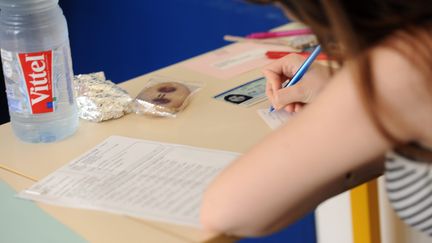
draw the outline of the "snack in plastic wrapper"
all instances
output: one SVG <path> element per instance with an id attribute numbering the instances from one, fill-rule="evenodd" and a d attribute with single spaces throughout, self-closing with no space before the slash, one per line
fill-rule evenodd
<path id="1" fill-rule="evenodd" d="M 124 90 L 109 80 L 107 81 L 103 72 L 97 72 L 95 73 L 76 75 L 74 79 L 76 94 L 76 98 L 78 109 L 78 114 L 81 119 L 97 122 L 101 122 L 106 120 L 119 118 L 132 111 L 131 104 L 133 100 L 131 96 Z"/>
<path id="2" fill-rule="evenodd" d="M 286 38 L 289 46 L 290 46 L 296 49 L 303 50 L 308 49 L 306 48 L 311 48 L 319 44 L 317 39 L 315 35 L 301 35 L 303 36 L 298 36 L 290 37 Z"/>
<path id="3" fill-rule="evenodd" d="M 135 99 L 134 104 L 134 109 L 136 114 L 164 117 L 175 117 L 177 113 L 183 110 L 187 106 L 192 95 L 202 87 L 202 84 L 194 82 L 177 81 L 171 78 L 163 77 L 155 77 L 150 79 Z"/>

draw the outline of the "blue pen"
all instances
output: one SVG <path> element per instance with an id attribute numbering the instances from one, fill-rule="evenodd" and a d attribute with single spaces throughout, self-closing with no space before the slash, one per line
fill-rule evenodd
<path id="1" fill-rule="evenodd" d="M 316 58 L 320 52 L 321 50 L 321 46 L 319 45 L 317 45 L 314 49 L 311 54 L 305 61 L 293 76 L 291 80 L 283 86 L 283 88 L 294 85 L 299 82 L 310 66 Z M 270 112 L 272 112 L 275 110 L 273 106 L 270 107 Z"/>

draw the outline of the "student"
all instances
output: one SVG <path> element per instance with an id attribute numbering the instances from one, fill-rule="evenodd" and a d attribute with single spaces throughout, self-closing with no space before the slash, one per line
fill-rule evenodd
<path id="1" fill-rule="evenodd" d="M 267 94 L 271 103 L 275 108 L 299 112 L 281 128 L 275 131 L 235 161 L 214 180 L 204 195 L 201 216 L 202 225 L 208 230 L 241 236 L 252 236 L 269 234 L 282 228 L 312 210 L 320 203 L 328 198 L 384 173 L 386 177 L 388 197 L 395 209 L 406 223 L 428 234 L 432 234 L 432 176 L 431 172 L 432 152 L 432 9 L 428 0 L 415 0 L 323 1 L 315 0 L 307 1 L 282 0 L 273 2 L 282 6 L 286 12 L 309 26 L 318 37 L 327 54 L 334 57 L 341 66 L 331 74 L 315 63 L 299 83 L 287 89 L 280 89 L 281 83 L 293 75 L 303 60 L 296 56 L 289 56 L 270 65 L 263 70 L 267 80 Z M 260 0 L 267 3 L 272 0 Z"/>

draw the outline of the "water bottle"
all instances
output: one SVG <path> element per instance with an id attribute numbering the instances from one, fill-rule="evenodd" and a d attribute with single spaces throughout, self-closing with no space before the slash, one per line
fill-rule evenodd
<path id="1" fill-rule="evenodd" d="M 58 0 L 0 0 L 0 46 L 11 125 L 15 135 L 23 141 L 33 143 L 43 143 L 61 140 L 73 134 L 78 126 L 78 120 L 77 109 L 73 89 L 73 74 L 66 20 L 58 4 Z"/>

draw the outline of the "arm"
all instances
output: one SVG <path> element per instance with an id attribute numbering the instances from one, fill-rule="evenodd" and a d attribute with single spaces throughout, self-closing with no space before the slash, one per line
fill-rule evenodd
<path id="1" fill-rule="evenodd" d="M 312 209 L 327 198 L 382 173 L 382 162 L 376 160 L 392 147 L 382 136 L 370 119 L 362 105 L 349 69 L 345 66 L 333 79 L 316 100 L 283 127 L 273 133 L 236 161 L 213 182 L 204 196 L 201 219 L 205 228 L 214 231 L 238 235 L 257 235 L 266 234 L 282 227 L 295 220 Z M 396 77 L 386 82 L 397 88 L 398 78 Z M 389 70 L 382 69 L 390 76 L 394 73 L 395 66 L 390 66 Z M 411 139 L 407 134 L 401 134 L 402 141 Z M 394 93 L 390 93 L 390 102 L 401 97 L 394 98 Z M 351 180 L 344 179 L 349 172 L 353 176 Z M 402 74 L 393 74 L 405 80 Z M 381 66 L 381 60 L 376 65 Z M 386 60 L 383 65 L 389 65 Z M 396 102 L 404 103 L 404 100 Z"/>

